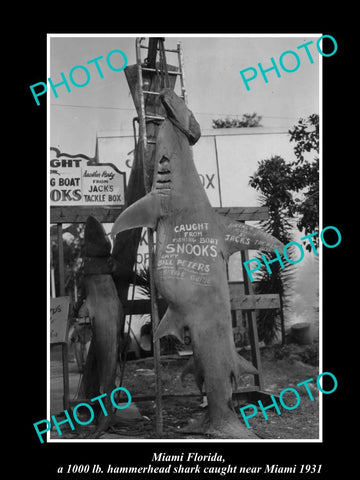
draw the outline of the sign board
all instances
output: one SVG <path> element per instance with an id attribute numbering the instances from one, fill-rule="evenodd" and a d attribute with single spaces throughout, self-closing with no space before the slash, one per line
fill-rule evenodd
<path id="1" fill-rule="evenodd" d="M 192 147 L 195 164 L 202 184 L 212 206 L 216 207 L 221 205 L 219 183 L 219 179 L 216 156 L 216 151 L 214 137 L 202 136 L 196 144 Z M 99 160 L 103 162 L 109 162 L 113 164 L 122 171 L 128 172 L 127 178 L 129 178 L 133 160 L 134 150 L 134 140 L 132 136 L 121 136 L 116 132 L 100 132 L 97 138 L 97 145 Z"/>
<path id="2" fill-rule="evenodd" d="M 192 147 L 195 165 L 201 181 L 212 207 L 251 206 L 258 205 L 258 192 L 249 185 L 249 177 L 253 175 L 258 167 L 258 162 L 276 154 L 289 161 L 296 160 L 292 144 L 289 140 L 290 136 L 287 129 L 262 127 L 256 128 L 250 128 L 220 129 L 204 130 L 198 142 Z M 130 172 L 134 147 L 134 140 L 132 135 L 123 135 L 116 131 L 104 131 L 98 133 L 97 140 L 98 157 L 101 162 L 110 162 L 122 171 Z"/>
<path id="3" fill-rule="evenodd" d="M 217 207 L 221 205 L 220 179 L 218 173 L 217 159 L 215 143 L 215 137 L 211 136 L 202 136 L 196 144 L 192 148 L 195 165 L 201 182 L 204 188 L 210 202 L 213 207 Z"/>
<path id="4" fill-rule="evenodd" d="M 50 206 L 123 206 L 125 203 L 125 173 L 118 170 L 118 168 L 110 163 L 99 164 L 92 161 L 88 161 L 81 157 L 67 157 L 62 153 L 55 158 L 51 158 L 50 163 Z"/>
<path id="5" fill-rule="evenodd" d="M 67 296 L 65 297 L 50 298 L 50 344 L 61 343 L 67 343 L 67 332 L 69 311 L 70 301 L 70 297 Z"/>

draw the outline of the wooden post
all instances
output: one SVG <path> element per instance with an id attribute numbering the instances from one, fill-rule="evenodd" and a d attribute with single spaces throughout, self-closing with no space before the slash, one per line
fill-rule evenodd
<path id="1" fill-rule="evenodd" d="M 57 226 L 58 242 L 58 251 L 59 273 L 59 290 L 60 296 L 65 296 L 65 279 L 64 258 L 63 240 L 62 231 L 62 224 L 58 222 Z"/>
<path id="2" fill-rule="evenodd" d="M 63 400 L 64 410 L 68 410 L 69 408 L 69 379 L 68 358 L 68 347 L 67 343 L 62 343 L 61 346 L 62 350 L 63 382 Z"/>
<path id="3" fill-rule="evenodd" d="M 52 251 L 52 247 L 50 244 L 50 290 L 51 298 L 55 298 L 56 296 L 56 290 L 55 281 L 54 268 Z"/>
<path id="4" fill-rule="evenodd" d="M 283 307 L 283 298 L 282 293 L 279 294 L 280 300 L 280 311 L 281 329 L 281 343 L 283 347 L 285 344 L 285 321 Z"/>
<path id="5" fill-rule="evenodd" d="M 161 370 L 161 365 L 160 358 L 161 354 L 160 349 L 160 340 L 158 339 L 153 341 L 154 369 L 155 377 L 156 407 L 156 430 L 158 435 L 162 435 L 163 431 L 162 399 Z M 154 241 L 153 230 L 147 228 L 148 236 L 149 258 L 150 286 L 151 298 L 151 314 L 153 335 L 154 335 L 159 324 L 159 320 L 156 289 L 154 281 Z"/>
<path id="6" fill-rule="evenodd" d="M 178 56 L 178 60 L 180 72 L 181 93 L 182 96 L 186 105 L 188 104 L 187 92 L 185 83 L 184 64 L 183 56 L 182 51 L 182 46 L 181 42 L 178 42 L 177 47 Z"/>
<path id="7" fill-rule="evenodd" d="M 251 310 L 246 312 L 248 322 L 250 342 L 251 347 L 252 361 L 254 365 L 258 370 L 259 374 L 254 375 L 255 385 L 259 386 L 259 390 L 263 390 L 264 386 L 263 382 L 259 343 L 257 327 L 256 318 L 255 312 Z M 247 274 L 243 268 L 244 284 L 244 289 L 245 295 L 253 295 L 253 289 L 252 284 Z M 241 250 L 241 260 L 242 264 L 249 259 L 248 251 L 246 249 L 245 251 Z"/>
<path id="8" fill-rule="evenodd" d="M 57 226 L 58 242 L 58 251 L 59 273 L 59 290 L 60 296 L 65 296 L 65 279 L 64 256 L 63 242 L 62 229 L 62 224 L 58 222 Z M 64 409 L 68 410 L 69 406 L 69 383 L 68 360 L 68 352 L 66 342 L 61 344 L 62 353 L 63 375 L 63 399 Z"/>
<path id="9" fill-rule="evenodd" d="M 143 93 L 143 84 L 142 69 L 140 49 L 140 40 L 138 37 L 136 40 L 138 84 L 140 104 L 139 127 L 139 141 L 141 144 L 140 149 L 142 157 L 142 162 L 145 170 L 145 157 L 147 150 L 147 137 L 145 115 L 145 105 Z M 155 385 L 156 409 L 156 431 L 158 435 L 162 435 L 163 431 L 162 400 L 161 391 L 161 375 L 160 352 L 160 339 L 154 341 L 154 371 L 156 380 Z M 153 272 L 154 266 L 154 242 L 153 229 L 147 228 L 148 236 L 149 262 L 150 284 L 151 314 L 153 334 L 154 334 L 159 323 L 156 288 L 155 285 Z M 144 174 L 145 190 L 147 185 Z"/>
<path id="10" fill-rule="evenodd" d="M 214 135 L 214 145 L 216 161 L 217 171 L 218 181 L 219 197 L 220 205 L 220 209 L 222 206 L 222 198 L 220 180 L 220 172 L 219 168 L 218 151 L 217 146 L 216 135 Z"/>

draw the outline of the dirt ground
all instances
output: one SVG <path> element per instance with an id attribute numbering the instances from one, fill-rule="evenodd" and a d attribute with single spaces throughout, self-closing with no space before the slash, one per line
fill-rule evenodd
<path id="1" fill-rule="evenodd" d="M 123 386 L 128 389 L 140 414 L 137 418 L 119 422 L 114 425 L 99 438 L 108 439 L 135 438 L 151 439 L 162 438 L 182 439 L 187 438 L 207 438 L 190 427 L 205 414 L 206 407 L 201 406 L 203 400 L 190 373 L 186 378 L 183 386 L 180 377 L 187 360 L 179 357 L 162 361 L 161 374 L 163 401 L 163 434 L 157 436 L 155 424 L 156 416 L 155 402 L 153 400 L 137 401 L 138 396 L 155 395 L 155 378 L 152 358 L 126 362 Z M 317 345 L 300 346 L 295 344 L 289 344 L 284 347 L 277 346 L 261 348 L 261 354 L 265 391 L 278 396 L 283 389 L 290 387 L 296 388 L 301 397 L 300 405 L 293 410 L 286 410 L 281 407 L 281 415 L 278 415 L 274 408 L 267 410 L 268 420 L 264 418 L 260 411 L 249 422 L 254 432 L 262 439 L 319 439 L 319 397 L 316 382 L 318 371 Z M 91 425 L 63 433 L 62 438 L 83 438 L 88 436 L 95 427 Z M 313 382 L 309 383 L 314 400 L 312 402 L 304 387 L 296 387 L 297 383 L 304 381 L 313 377 Z M 290 392 L 284 395 L 283 400 L 289 407 L 297 402 L 294 394 Z M 238 408 L 251 402 L 235 402 L 235 409 L 238 413 L 239 420 L 244 423 Z M 182 395 L 191 393 L 196 396 L 180 396 L 173 398 L 166 396 L 174 394 Z M 250 376 L 245 379 L 247 385 L 251 385 L 254 377 Z M 249 352 L 241 352 L 242 356 L 247 356 Z M 52 434 L 52 438 L 57 436 Z"/>

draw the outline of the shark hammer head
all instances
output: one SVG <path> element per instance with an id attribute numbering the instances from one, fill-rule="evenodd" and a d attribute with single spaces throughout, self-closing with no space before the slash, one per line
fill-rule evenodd
<path id="1" fill-rule="evenodd" d="M 193 145 L 197 142 L 201 135 L 201 129 L 192 112 L 187 107 L 184 100 L 180 97 L 170 88 L 163 88 L 160 93 L 160 99 L 165 109 L 168 119 L 185 134 L 188 138 L 190 145 Z"/>

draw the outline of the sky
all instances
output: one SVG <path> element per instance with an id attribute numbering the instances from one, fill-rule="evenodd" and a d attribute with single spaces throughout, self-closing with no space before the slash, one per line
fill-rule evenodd
<path id="1" fill-rule="evenodd" d="M 182 42 L 189 107 L 194 113 L 203 131 L 211 129 L 211 119 L 257 112 L 262 118 L 262 126 L 267 127 L 282 127 L 287 129 L 295 125 L 300 117 L 306 117 L 312 113 L 319 113 L 319 65 L 322 59 L 316 48 L 316 39 L 322 35 L 315 31 L 313 35 L 279 36 L 213 36 L 209 37 L 177 35 L 165 36 L 165 48 L 176 48 L 178 41 Z M 94 157 L 97 132 L 107 130 L 132 133 L 132 119 L 136 114 L 124 73 L 112 71 L 106 64 L 106 56 L 113 50 L 123 50 L 129 65 L 136 63 L 135 50 L 135 36 L 57 36 L 48 36 L 48 72 L 54 84 L 61 82 L 61 71 L 69 80 L 69 71 L 76 66 L 87 66 L 90 73 L 89 83 L 80 89 L 70 83 L 71 91 L 67 91 L 64 85 L 57 87 L 58 98 L 48 89 L 47 100 L 50 113 L 50 146 L 58 147 L 61 151 L 72 154 L 81 153 Z M 257 77 L 249 83 L 250 89 L 248 92 L 239 72 L 250 67 L 257 68 Z M 258 66 L 260 62 L 265 70 L 272 66 L 271 56 L 278 66 L 282 78 L 278 78 L 274 70 L 267 73 L 268 83 L 264 81 Z M 300 64 L 296 70 L 296 57 L 290 53 L 283 55 L 283 65 L 294 72 L 285 72 L 279 65 L 279 57 L 287 51 L 297 52 Z M 74 71 L 74 80 L 80 84 L 86 82 L 85 72 L 81 68 Z M 99 62 L 104 78 L 100 78 L 94 63 L 87 65 L 88 61 L 100 56 L 104 56 Z M 111 60 L 115 68 L 122 68 L 122 57 L 118 54 L 113 54 Z M 305 50 L 297 47 L 311 40 L 315 42 L 308 47 L 313 60 L 312 64 Z M 167 63 L 178 65 L 173 53 L 167 53 Z M 145 58 L 147 50 L 142 50 Z"/>

